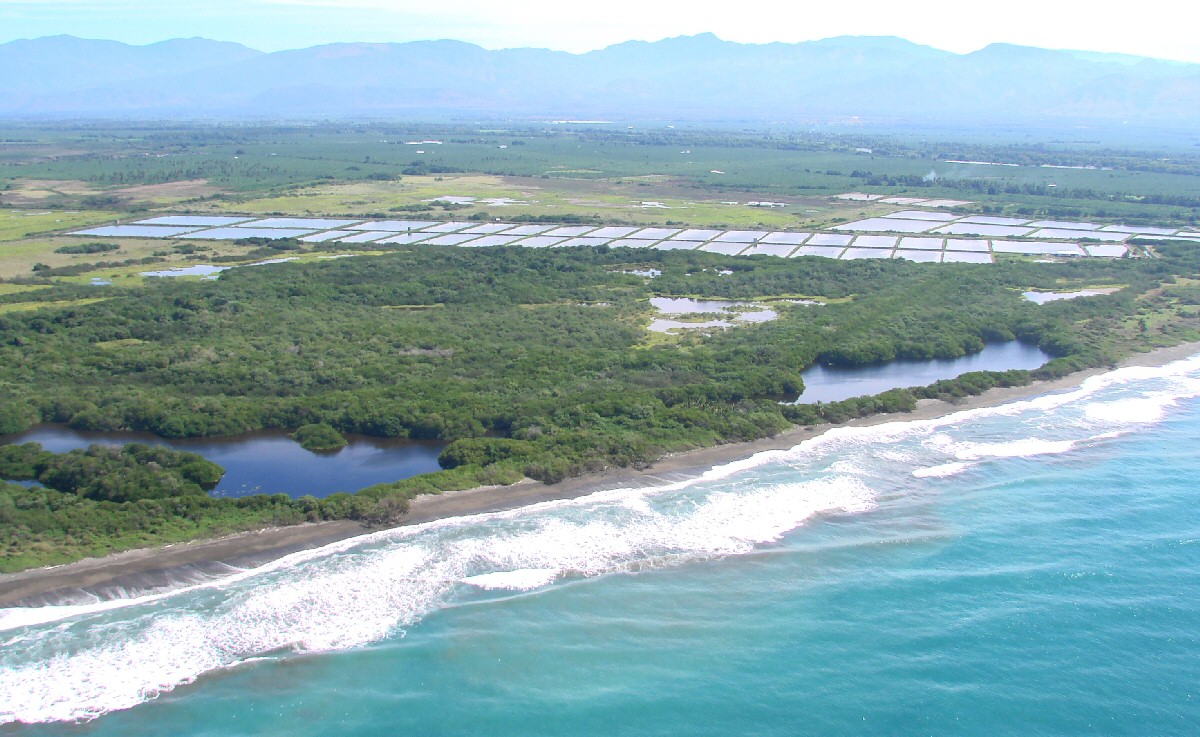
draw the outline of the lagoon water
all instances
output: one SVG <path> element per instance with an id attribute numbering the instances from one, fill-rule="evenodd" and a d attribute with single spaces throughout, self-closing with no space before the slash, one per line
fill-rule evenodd
<path id="1" fill-rule="evenodd" d="M 987 344 L 981 352 L 953 359 L 913 360 L 897 360 L 882 364 L 857 367 L 838 367 L 815 365 L 801 373 L 806 388 L 795 403 L 833 402 L 865 395 L 873 395 L 898 387 L 926 386 L 940 380 L 951 379 L 968 372 L 981 371 L 1005 371 L 1015 369 L 1031 370 L 1041 366 L 1054 358 L 1036 346 L 1016 341 Z"/>
<path id="2" fill-rule="evenodd" d="M 45 450 L 61 453 L 95 444 L 123 444 L 131 442 L 162 445 L 198 454 L 223 467 L 226 471 L 220 482 L 211 492 L 215 496 L 240 496 L 283 493 L 293 497 L 309 495 L 323 498 L 339 491 L 353 492 L 371 485 L 390 482 L 440 470 L 437 458 L 446 443 L 412 441 L 354 435 L 348 437 L 349 444 L 338 451 L 314 453 L 303 448 L 282 431 L 266 431 L 232 437 L 167 440 L 145 433 L 80 432 L 61 425 L 44 425 L 19 435 L 4 438 L 5 443 L 39 442 Z"/>
<path id="3" fill-rule="evenodd" d="M 934 420 L 837 430 L 796 447 L 716 469 L 700 479 L 389 531 L 295 556 L 218 582 L 158 597 L 65 609 L 0 611 L 0 722 L 15 722 L 5 734 L 32 735 L 714 735 L 1185 735 L 1200 722 L 1200 489 L 1200 357 L 1159 368 L 1122 370 L 1090 379 L 1079 389 Z"/>

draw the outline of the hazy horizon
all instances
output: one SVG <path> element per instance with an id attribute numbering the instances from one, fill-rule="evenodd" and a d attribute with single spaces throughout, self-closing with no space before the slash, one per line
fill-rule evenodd
<path id="1" fill-rule="evenodd" d="M 847 36 L 889 36 L 963 55 L 997 43 L 1048 49 L 1137 56 L 1200 64 L 1200 51 L 1184 23 L 1171 23 L 1173 6 L 1154 0 L 1140 4 L 1136 12 L 1126 9 L 1092 9 L 1082 18 L 1074 9 L 1019 0 L 984 22 L 963 21 L 959 6 L 940 0 L 900 6 L 869 0 L 855 4 L 852 11 L 838 7 L 802 7 L 766 2 L 740 4 L 738 9 L 696 7 L 675 3 L 640 4 L 625 0 L 613 0 L 598 18 L 586 10 L 538 0 L 515 7 L 499 7 L 476 0 L 448 0 L 433 8 L 407 0 L 217 0 L 202 7 L 167 5 L 151 0 L 131 0 L 117 4 L 85 0 L 0 0 L 0 43 L 62 34 L 144 46 L 177 38 L 199 37 L 237 43 L 266 53 L 337 43 L 398 43 L 433 40 L 458 40 L 491 50 L 529 48 L 585 53 L 629 41 L 655 41 L 710 32 L 727 41 L 746 44 L 795 43 Z"/>

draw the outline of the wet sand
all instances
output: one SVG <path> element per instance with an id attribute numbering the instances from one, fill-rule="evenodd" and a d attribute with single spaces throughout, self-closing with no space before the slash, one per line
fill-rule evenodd
<path id="1" fill-rule="evenodd" d="M 59 566 L 0 575 L 0 607 L 76 603 L 152 592 L 211 579 L 295 553 L 371 532 L 355 522 L 341 521 L 260 530 L 216 539 L 120 553 Z M 487 487 L 416 498 L 399 526 L 418 524 L 445 518 L 507 510 L 541 502 L 579 497 L 598 491 L 626 487 L 654 486 L 698 476 L 714 467 L 741 460 L 763 451 L 787 449 L 831 429 L 829 424 L 807 428 L 798 427 L 759 441 L 723 445 L 670 455 L 659 460 L 645 470 L 617 469 L 548 485 L 528 480 L 508 487 Z M 1112 370 L 1107 368 L 1087 370 L 1059 379 L 1021 387 L 992 389 L 981 395 L 954 402 L 931 399 L 921 400 L 913 412 L 878 415 L 849 422 L 841 426 L 864 426 L 929 419 L 969 409 L 992 406 L 1078 386 L 1087 378 Z M 1160 366 L 1200 353 L 1200 343 L 1190 343 L 1131 356 L 1119 366 Z"/>

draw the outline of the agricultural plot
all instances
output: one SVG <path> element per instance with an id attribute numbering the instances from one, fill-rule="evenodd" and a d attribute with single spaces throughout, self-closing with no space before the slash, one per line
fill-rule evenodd
<path id="1" fill-rule="evenodd" d="M 142 225 L 115 225 L 111 226 L 105 226 L 79 231 L 74 234 L 79 235 L 106 237 L 130 237 L 153 238 L 168 238 L 194 232 L 199 229 L 195 227 L 173 227 Z"/>
<path id="2" fill-rule="evenodd" d="M 1175 231 L 1137 226 L 1109 226 L 1105 229 L 1042 228 L 1035 235 L 1074 242 L 995 240 L 940 237 L 944 235 L 1025 235 L 1033 232 L 1033 225 L 1012 217 L 968 216 L 907 210 L 834 227 L 852 232 L 791 232 L 781 231 L 649 228 L 615 226 L 450 222 L 411 220 L 354 220 L 278 217 L 246 221 L 238 217 L 162 216 L 131 225 L 112 225 L 78 231 L 74 235 L 123 235 L 127 237 L 165 238 L 180 237 L 214 240 L 293 237 L 311 243 L 337 242 L 341 243 L 422 244 L 471 247 L 581 247 L 654 248 L 660 250 L 697 250 L 728 255 L 813 256 L 848 259 L 897 257 L 924 263 L 990 263 L 992 252 L 1025 255 L 1118 258 L 1127 255 L 1127 248 L 1116 243 L 1137 234 L 1168 235 Z M 1110 245 L 1084 248 L 1077 241 L 1086 238 L 1108 241 Z M 235 219 L 235 224 L 208 228 L 209 224 Z M 302 225 L 336 225 L 321 229 L 290 227 Z M 1058 222 L 1072 226 L 1088 224 Z"/>
<path id="3" fill-rule="evenodd" d="M 1088 245 L 1083 247 L 1089 256 L 1103 258 L 1123 258 L 1127 253 L 1128 249 L 1122 245 Z"/>
<path id="4" fill-rule="evenodd" d="M 638 227 L 609 226 L 597 229 L 590 233 L 590 237 L 607 238 L 623 238 L 638 230 Z"/>
<path id="5" fill-rule="evenodd" d="M 746 244 L 742 243 L 727 243 L 714 241 L 702 246 L 699 250 L 712 253 L 719 253 L 724 255 L 733 256 L 740 254 L 746 248 Z"/>
<path id="6" fill-rule="evenodd" d="M 494 234 L 509 229 L 513 225 L 506 223 L 488 223 L 466 229 L 463 233 L 482 234 Z"/>
<path id="7" fill-rule="evenodd" d="M 300 229 L 323 230 L 342 228 L 360 222 L 359 220 L 345 220 L 318 218 L 275 217 L 252 221 L 244 224 L 244 227 L 275 229 Z"/>
<path id="8" fill-rule="evenodd" d="M 948 238 L 945 242 L 945 247 L 946 251 L 986 253 L 990 251 L 989 241 L 985 240 L 957 239 Z"/>
<path id="9" fill-rule="evenodd" d="M 760 242 L 767 243 L 794 245 L 799 245 L 803 243 L 814 234 L 808 232 L 773 232 L 764 236 Z"/>
<path id="10" fill-rule="evenodd" d="M 335 240 L 340 240 L 345 237 L 356 235 L 356 231 L 344 230 L 332 230 L 301 237 L 300 240 L 304 242 L 315 243 L 320 243 Z"/>
<path id="11" fill-rule="evenodd" d="M 1080 246 L 1074 244 L 1041 242 L 992 241 L 992 250 L 996 253 L 1003 253 L 1029 255 L 1050 255 L 1073 256 L 1083 256 L 1087 255 Z"/>
<path id="12" fill-rule="evenodd" d="M 508 245 L 520 239 L 520 236 L 514 235 L 485 235 L 474 240 L 461 244 L 467 247 L 494 247 Z"/>
<path id="13" fill-rule="evenodd" d="M 435 234 L 429 233 L 406 233 L 404 234 L 394 235 L 391 237 L 380 241 L 380 243 L 389 244 L 410 244 L 422 242 L 434 237 Z"/>
<path id="14" fill-rule="evenodd" d="M 377 241 L 394 235 L 393 233 L 376 231 L 362 231 L 351 235 L 339 238 L 337 242 L 346 243 L 364 243 Z"/>
<path id="15" fill-rule="evenodd" d="M 464 229 L 473 224 L 468 222 L 456 222 L 452 221 L 450 222 L 440 223 L 436 225 L 422 229 L 427 232 L 446 233 L 450 233 Z"/>
<path id="16" fill-rule="evenodd" d="M 1086 238 L 1107 241 L 1122 242 L 1129 238 L 1129 234 L 1106 232 L 1095 230 L 1088 231 L 1048 228 L 1033 232 L 1030 237 L 1039 238 L 1059 239 Z"/>
<path id="17" fill-rule="evenodd" d="M 924 263 L 940 263 L 942 259 L 942 253 L 939 251 L 897 249 L 893 254 L 893 258 L 904 259 L 915 262 Z"/>
<path id="18" fill-rule="evenodd" d="M 818 246 L 849 246 L 854 236 L 839 234 L 816 233 L 807 241 L 807 245 Z"/>
<path id="19" fill-rule="evenodd" d="M 556 246 L 569 239 L 565 237 L 553 237 L 552 236 L 536 236 L 528 237 L 516 242 L 515 244 L 522 247 L 541 248 Z"/>
<path id="20" fill-rule="evenodd" d="M 862 220 L 834 226 L 833 230 L 863 232 L 884 232 L 917 233 L 927 232 L 936 226 L 938 222 L 922 220 L 909 220 L 894 218 L 881 217 Z"/>
<path id="21" fill-rule="evenodd" d="M 736 243 L 753 243 L 758 241 L 769 234 L 764 231 L 727 231 L 717 236 L 713 240 Z"/>
<path id="22" fill-rule="evenodd" d="M 1032 231 L 1030 227 L 995 225 L 961 222 L 956 222 L 938 228 L 933 232 L 949 235 L 1005 236 L 1018 237 L 1027 235 Z"/>
<path id="23" fill-rule="evenodd" d="M 878 258 L 884 259 L 892 257 L 892 249 L 879 249 L 847 248 L 840 256 L 841 260 L 875 259 Z"/>
<path id="24" fill-rule="evenodd" d="M 610 238 L 588 237 L 578 237 L 569 239 L 560 245 L 560 247 L 592 247 L 609 244 Z"/>
<path id="25" fill-rule="evenodd" d="M 920 205 L 930 201 L 924 198 L 900 197 L 885 197 L 879 201 L 883 203 L 908 206 L 915 205 Z"/>
<path id="26" fill-rule="evenodd" d="M 973 204 L 972 202 L 953 199 L 935 199 L 925 201 L 919 204 L 923 207 L 942 208 L 951 208 L 962 207 Z"/>
<path id="27" fill-rule="evenodd" d="M 555 228 L 557 226 L 547 225 L 521 225 L 499 231 L 506 235 L 529 236 L 542 234 Z"/>
<path id="28" fill-rule="evenodd" d="M 659 228 L 645 228 L 630 234 L 629 237 L 640 239 L 662 240 L 671 237 L 679 232 L 679 229 Z"/>
<path id="29" fill-rule="evenodd" d="M 382 231 L 401 232 L 413 230 L 420 230 L 440 224 L 436 221 L 391 220 L 385 220 L 383 221 L 373 221 L 351 226 L 351 229 L 361 229 Z"/>
<path id="30" fill-rule="evenodd" d="M 594 226 L 562 226 L 546 232 L 544 235 L 554 237 L 573 237 L 582 236 L 597 228 Z"/>
<path id="31" fill-rule="evenodd" d="M 953 221 L 959 217 L 948 213 L 931 212 L 912 210 L 893 212 L 885 217 L 908 220 Z"/>
<path id="32" fill-rule="evenodd" d="M 917 237 L 906 237 L 899 240 L 898 249 L 907 250 L 938 251 L 942 250 L 944 241 L 939 238 Z"/>
<path id="33" fill-rule="evenodd" d="M 1082 230 L 1086 231 L 1095 230 L 1099 228 L 1098 224 L 1091 223 L 1067 221 L 1053 221 L 1043 220 L 1028 223 L 1029 227 L 1040 228 L 1049 228 L 1073 230 Z"/>
<path id="34" fill-rule="evenodd" d="M 237 240 L 247 238 L 265 238 L 269 239 L 298 238 L 316 233 L 318 229 L 259 228 L 244 227 L 224 227 L 190 233 L 187 238 L 214 240 Z"/>
<path id="35" fill-rule="evenodd" d="M 477 235 L 466 233 L 451 233 L 439 236 L 425 242 L 431 245 L 436 245 L 455 246 L 464 244 L 479 237 Z"/>
<path id="36" fill-rule="evenodd" d="M 1175 234 L 1175 230 L 1163 228 L 1135 226 L 1117 225 L 1111 225 L 1101 228 L 1101 231 L 1143 235 L 1160 235 L 1167 236 Z"/>
<path id="37" fill-rule="evenodd" d="M 779 257 L 787 257 L 797 246 L 789 244 L 763 243 L 758 243 L 743 251 L 741 255 L 767 255 Z"/>
<path id="38" fill-rule="evenodd" d="M 216 227 L 245 222 L 251 219 L 246 217 L 222 216 L 161 216 L 138 221 L 136 225 L 170 226 L 185 227 Z"/>
<path id="39" fill-rule="evenodd" d="M 841 246 L 808 245 L 799 247 L 791 256 L 793 257 L 804 256 L 815 256 L 834 259 L 839 258 L 845 249 Z"/>
<path id="40" fill-rule="evenodd" d="M 947 251 L 943 253 L 943 263 L 963 263 L 986 264 L 993 263 L 993 259 L 990 253 L 972 253 Z"/>
<path id="41" fill-rule="evenodd" d="M 1019 226 L 1028 224 L 1030 220 L 1007 217 L 991 216 L 969 216 L 961 219 L 957 222 L 990 225 L 1013 226 Z"/>
<path id="42" fill-rule="evenodd" d="M 722 234 L 722 231 L 716 230 L 688 229 L 670 237 L 674 240 L 703 242 L 715 239 Z"/>
<path id="43" fill-rule="evenodd" d="M 853 242 L 854 247 L 859 248 L 884 248 L 891 249 L 895 248 L 899 240 L 897 236 L 864 235 L 866 236 L 858 236 Z"/>

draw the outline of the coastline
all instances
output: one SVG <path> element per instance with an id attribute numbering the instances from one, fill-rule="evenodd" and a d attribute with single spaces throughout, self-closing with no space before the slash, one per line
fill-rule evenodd
<path id="1" fill-rule="evenodd" d="M 210 580 L 275 560 L 290 554 L 378 531 L 347 520 L 244 532 L 220 538 L 153 548 L 137 549 L 62 565 L 0 575 L 0 607 L 36 606 L 120 598 L 133 592 L 150 593 Z M 887 423 L 928 420 L 971 409 L 992 406 L 1076 387 L 1090 377 L 1110 372 L 1113 368 L 1098 368 L 1020 387 L 998 388 L 954 402 L 932 399 L 921 399 L 913 412 L 874 415 L 838 425 L 824 424 L 810 428 L 796 427 L 769 438 L 697 449 L 665 456 L 644 470 L 618 469 L 574 478 L 550 485 L 528 480 L 506 487 L 486 487 L 415 498 L 408 513 L 395 527 L 415 525 L 447 518 L 507 510 L 547 501 L 581 497 L 594 492 L 624 487 L 647 487 L 697 477 L 712 468 L 747 458 L 763 451 L 787 449 L 836 427 L 863 427 Z M 1116 367 L 1159 366 L 1200 353 L 1200 341 L 1139 353 L 1120 362 Z"/>

